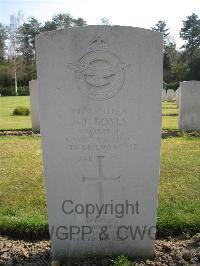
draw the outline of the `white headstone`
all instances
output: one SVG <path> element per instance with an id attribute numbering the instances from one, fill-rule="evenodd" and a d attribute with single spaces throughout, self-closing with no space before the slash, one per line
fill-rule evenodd
<path id="1" fill-rule="evenodd" d="M 166 99 L 167 93 L 166 95 L 166 90 L 163 89 L 162 92 L 162 101 L 165 101 Z"/>
<path id="2" fill-rule="evenodd" d="M 179 106 L 179 102 L 180 92 L 180 85 L 179 88 L 176 90 L 175 94 L 177 106 Z"/>
<path id="3" fill-rule="evenodd" d="M 200 81 L 183 81 L 185 82 L 181 82 L 180 88 L 179 105 L 179 129 L 184 130 L 200 130 Z"/>
<path id="4" fill-rule="evenodd" d="M 162 62 L 162 35 L 156 32 L 138 28 L 114 26 L 86 26 L 51 32 L 38 36 L 36 40 L 38 80 L 39 84 L 41 127 L 44 165 L 46 180 L 47 202 L 53 259 L 59 259 L 72 256 L 125 254 L 133 256 L 149 256 L 153 255 L 157 207 L 157 193 L 159 177 L 160 138 L 161 132 Z M 140 236 L 138 230 L 144 235 Z"/>
<path id="5" fill-rule="evenodd" d="M 169 89 L 167 91 L 167 101 L 171 102 L 174 101 L 175 94 L 174 91 L 175 90 Z"/>
<path id="6" fill-rule="evenodd" d="M 33 81 L 29 81 L 29 85 L 30 99 L 31 115 L 32 125 L 32 129 L 35 133 L 36 132 L 40 131 L 40 127 L 39 110 L 39 106 L 38 85 L 37 80 L 31 80 Z"/>

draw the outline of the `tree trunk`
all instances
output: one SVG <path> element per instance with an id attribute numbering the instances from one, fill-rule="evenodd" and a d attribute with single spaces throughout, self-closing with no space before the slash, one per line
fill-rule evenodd
<path id="1" fill-rule="evenodd" d="M 17 97 L 18 95 L 18 91 L 17 78 L 16 67 L 14 67 L 14 72 L 15 86 L 15 93 Z"/>
<path id="2" fill-rule="evenodd" d="M 14 73 L 15 87 L 15 93 L 17 97 L 18 95 L 18 89 L 17 80 L 17 76 L 16 61 L 16 55 L 14 50 L 13 64 L 14 62 Z M 15 47 L 14 48 L 15 50 Z"/>

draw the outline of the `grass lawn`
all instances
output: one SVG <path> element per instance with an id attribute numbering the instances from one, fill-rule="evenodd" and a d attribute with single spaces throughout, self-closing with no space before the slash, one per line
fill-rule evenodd
<path id="1" fill-rule="evenodd" d="M 12 113 L 15 107 L 20 106 L 22 106 L 30 108 L 30 103 L 29 96 L 20 96 L 18 97 L 14 96 L 10 96 L 8 97 L 0 97 L 0 130 L 19 129 L 31 129 L 31 116 L 13 116 Z"/>
<path id="2" fill-rule="evenodd" d="M 163 116 L 162 119 L 162 129 L 171 130 L 178 130 L 178 116 Z"/>
<path id="3" fill-rule="evenodd" d="M 190 137 L 186 135 L 185 137 L 172 137 L 162 140 L 161 157 L 161 174 L 159 196 L 158 221 L 158 228 L 164 230 L 168 231 L 169 229 L 173 231 L 185 229 L 196 228 L 200 231 L 200 155 L 199 157 L 200 149 L 200 137 Z"/>
<path id="4" fill-rule="evenodd" d="M 46 209 L 41 156 L 41 146 L 39 137 L 0 137 L 0 145 L 2 151 L 0 157 L 1 164 L 0 181 L 0 231 L 15 230 L 15 234 L 21 231 L 31 231 L 41 229 L 47 229 L 47 213 Z M 175 233 L 179 233 L 183 230 L 196 231 L 200 230 L 200 158 L 199 154 L 200 148 L 200 138 L 194 137 L 185 136 L 181 137 L 171 137 L 162 140 L 161 161 L 161 178 L 159 194 L 158 225 L 157 223 L 158 232 L 164 234 Z"/>
<path id="5" fill-rule="evenodd" d="M 173 102 L 169 102 L 166 101 L 162 102 L 162 114 L 165 115 L 178 115 L 178 109 L 177 105 L 175 101 Z"/>
<path id="6" fill-rule="evenodd" d="M 41 141 L 39 137 L 15 137 L 9 136 L 9 137 L 0 137 L 1 155 L 0 160 L 1 164 L 0 181 L 0 228 L 6 226 L 12 228 L 22 229 L 27 228 L 33 229 L 40 228 L 47 223 L 47 219 L 45 197 L 43 182 L 41 151 L 41 147 L 40 145 Z"/>
<path id="7" fill-rule="evenodd" d="M 178 108 L 176 104 L 176 102 L 166 102 L 166 101 L 162 103 L 162 114 L 165 116 L 162 116 L 162 129 L 178 130 Z"/>

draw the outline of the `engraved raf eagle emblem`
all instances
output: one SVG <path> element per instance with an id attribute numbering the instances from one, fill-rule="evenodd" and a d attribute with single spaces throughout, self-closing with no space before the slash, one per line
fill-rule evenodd
<path id="1" fill-rule="evenodd" d="M 86 81 L 89 85 L 98 87 L 108 85 L 111 81 L 111 79 L 110 78 L 117 74 L 120 70 L 126 67 L 126 65 L 122 63 L 121 65 L 117 65 L 113 66 L 113 65 L 106 67 L 99 68 L 96 66 L 92 66 L 82 63 L 78 63 L 76 64 L 68 64 L 68 66 L 76 72 L 84 75 L 86 79 Z"/>
<path id="2" fill-rule="evenodd" d="M 102 37 L 98 37 L 90 43 L 90 46 L 86 53 L 78 60 L 74 63 L 68 63 L 67 66 L 74 71 L 76 83 L 77 88 L 85 95 L 96 100 L 105 100 L 111 98 L 119 92 L 123 85 L 124 80 L 125 76 L 125 69 L 128 65 L 121 62 L 117 55 L 110 51 L 107 46 L 104 39 Z"/>

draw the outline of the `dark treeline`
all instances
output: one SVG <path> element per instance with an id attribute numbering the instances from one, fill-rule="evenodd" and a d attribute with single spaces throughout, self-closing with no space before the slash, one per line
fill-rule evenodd
<path id="1" fill-rule="evenodd" d="M 192 15 L 183 20 L 183 24 L 179 34 L 185 44 L 181 48 L 181 50 L 178 50 L 175 42 L 171 40 L 170 34 L 170 30 L 164 21 L 158 21 L 152 29 L 161 32 L 163 35 L 164 52 L 163 57 L 163 61 L 164 87 L 167 89 L 172 89 L 176 90 L 179 86 L 179 82 L 185 80 L 200 80 L 200 20 L 196 14 L 192 14 Z"/>
<path id="2" fill-rule="evenodd" d="M 22 13 L 19 11 L 17 15 L 11 15 L 9 24 L 5 25 L 0 22 L 0 93 L 3 95 L 26 95 L 28 92 L 27 86 L 29 80 L 36 79 L 35 52 L 35 38 L 36 34 L 47 31 L 50 31 L 62 28 L 66 28 L 86 25 L 86 21 L 82 18 L 78 18 L 76 19 L 68 13 L 58 14 L 52 17 L 52 19 L 43 23 L 39 22 L 35 17 L 31 17 L 24 21 L 23 18 Z M 166 87 L 176 89 L 180 81 L 185 80 L 200 80 L 200 20 L 197 15 L 193 14 L 185 18 L 180 32 L 180 36 L 184 41 L 185 43 L 181 50 L 178 50 L 175 42 L 171 40 L 170 34 L 170 30 L 164 21 L 158 21 L 152 29 L 163 33 L 164 39 L 164 61 L 163 65 L 164 73 L 164 83 Z M 103 18 L 100 24 L 110 24 L 109 19 Z"/>

